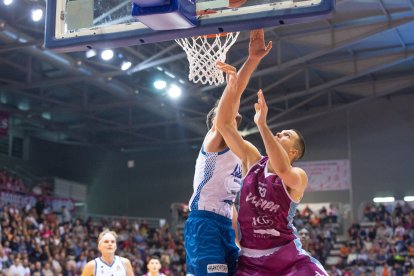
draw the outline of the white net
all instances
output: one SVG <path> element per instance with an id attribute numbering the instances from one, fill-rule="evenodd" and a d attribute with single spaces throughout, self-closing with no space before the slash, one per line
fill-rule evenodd
<path id="1" fill-rule="evenodd" d="M 225 62 L 226 58 L 226 54 L 232 45 L 236 42 L 239 32 L 229 33 L 218 35 L 214 35 L 213 37 L 207 36 L 201 36 L 186 38 L 181 38 L 175 40 L 183 49 L 186 52 L 189 63 L 189 80 L 195 83 L 201 82 L 203 84 L 213 84 L 217 85 L 221 84 L 225 81 L 223 72 L 216 68 L 216 62 L 219 61 Z"/>

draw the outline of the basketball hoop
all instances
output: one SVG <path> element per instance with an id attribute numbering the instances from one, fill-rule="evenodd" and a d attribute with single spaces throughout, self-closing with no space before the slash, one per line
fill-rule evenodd
<path id="1" fill-rule="evenodd" d="M 218 85 L 224 83 L 224 73 L 216 68 L 216 62 L 219 61 L 225 62 L 227 52 L 236 41 L 239 34 L 239 32 L 234 33 L 223 33 L 217 34 L 176 39 L 175 41 L 181 46 L 186 53 L 189 64 L 189 80 L 195 83 L 201 82 L 203 84 L 213 84 Z"/>

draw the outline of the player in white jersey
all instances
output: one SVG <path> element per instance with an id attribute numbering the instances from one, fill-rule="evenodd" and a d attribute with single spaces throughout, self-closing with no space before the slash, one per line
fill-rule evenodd
<path id="1" fill-rule="evenodd" d="M 215 127 L 215 121 L 216 107 L 214 107 L 207 116 L 208 131 L 197 159 L 193 187 L 194 191 L 189 203 L 190 213 L 185 226 L 185 247 L 187 255 L 187 276 L 194 275 L 199 276 L 230 275 L 234 274 L 239 250 L 235 242 L 235 232 L 232 228 L 232 220 L 235 212 L 234 205 L 235 198 L 241 187 L 242 169 L 240 160 L 229 149 L 222 136 Z M 249 56 L 239 72 L 239 84 L 241 94 L 245 89 L 253 72 L 263 57 L 273 48 L 271 43 L 264 45 L 264 30 L 254 30 L 250 34 Z M 241 117 L 238 113 L 233 124 L 240 124 Z"/>
<path id="2" fill-rule="evenodd" d="M 116 238 L 117 240 L 117 234 L 112 231 L 106 230 L 101 232 L 98 238 L 98 249 L 101 253 L 101 257 L 99 257 L 87 263 L 83 271 L 82 276 L 132 276 L 134 275 L 131 263 L 128 259 L 115 255 L 117 247 Z"/>

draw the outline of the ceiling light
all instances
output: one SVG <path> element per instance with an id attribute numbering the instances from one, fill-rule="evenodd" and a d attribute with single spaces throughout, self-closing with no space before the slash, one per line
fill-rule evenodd
<path id="1" fill-rule="evenodd" d="M 383 203 L 394 202 L 395 200 L 395 198 L 393 197 L 376 197 L 372 199 L 374 200 L 373 201 L 376 203 Z"/>
<path id="2" fill-rule="evenodd" d="M 51 120 L 51 113 L 49 112 L 42 112 L 41 115 L 42 118 L 46 120 Z"/>
<path id="3" fill-rule="evenodd" d="M 163 80 L 156 80 L 154 83 L 154 87 L 159 90 L 164 89 L 166 86 L 167 85 L 165 81 Z"/>
<path id="4" fill-rule="evenodd" d="M 106 61 L 110 60 L 111 59 L 112 59 L 114 54 L 112 50 L 108 49 L 101 52 L 101 58 Z"/>
<path id="5" fill-rule="evenodd" d="M 91 58 L 95 56 L 96 56 L 97 52 L 95 49 L 91 49 L 87 51 L 85 55 L 86 55 L 86 58 Z"/>
<path id="6" fill-rule="evenodd" d="M 175 75 L 167 71 L 164 71 L 164 73 L 168 76 L 172 78 L 175 78 Z"/>
<path id="7" fill-rule="evenodd" d="M 414 201 L 414 196 L 405 196 L 404 199 L 404 201 L 409 202 L 410 201 Z"/>
<path id="8" fill-rule="evenodd" d="M 131 67 L 132 63 L 128 61 L 123 61 L 125 62 L 122 62 L 121 66 L 121 70 L 125 71 L 129 69 Z"/>
<path id="9" fill-rule="evenodd" d="M 41 9 L 36 9 L 32 10 L 32 20 L 35 21 L 40 21 L 38 20 L 42 19 L 43 15 L 43 10 Z"/>
<path id="10" fill-rule="evenodd" d="M 18 106 L 17 106 L 19 110 L 26 111 L 30 110 L 30 107 L 28 102 L 23 101 L 23 102 L 18 103 Z"/>
<path id="11" fill-rule="evenodd" d="M 170 85 L 172 86 L 168 89 L 168 95 L 172 98 L 177 98 L 181 95 L 182 91 L 181 90 L 178 86 L 174 85 Z"/>
<path id="12" fill-rule="evenodd" d="M 3 0 L 4 5 L 8 6 L 8 5 L 12 4 L 13 0 Z"/>

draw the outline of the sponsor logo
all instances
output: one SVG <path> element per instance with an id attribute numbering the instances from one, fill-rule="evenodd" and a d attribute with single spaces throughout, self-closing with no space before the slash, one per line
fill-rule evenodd
<path id="1" fill-rule="evenodd" d="M 208 264 L 207 267 L 207 273 L 228 273 L 228 269 L 227 264 Z"/>
<path id="2" fill-rule="evenodd" d="M 274 221 L 266 216 L 259 216 L 257 217 L 253 217 L 252 220 L 253 218 L 252 226 L 264 226 L 268 227 L 273 225 L 274 223 Z"/>
<path id="3" fill-rule="evenodd" d="M 264 238 L 267 235 L 276 236 L 280 236 L 280 232 L 275 229 L 256 229 L 258 230 L 254 230 L 252 231 L 256 234 L 263 235 Z"/>
<path id="4" fill-rule="evenodd" d="M 281 205 L 276 204 L 272 201 L 268 201 L 264 199 L 261 198 L 257 199 L 257 196 L 252 194 L 251 191 L 247 196 L 245 201 L 248 202 L 249 202 L 257 208 L 263 210 L 261 211 L 266 211 L 276 213 L 280 206 Z"/>
<path id="5" fill-rule="evenodd" d="M 240 165 L 238 163 L 231 174 L 233 176 L 236 178 L 241 179 L 242 177 L 242 170 Z"/>

